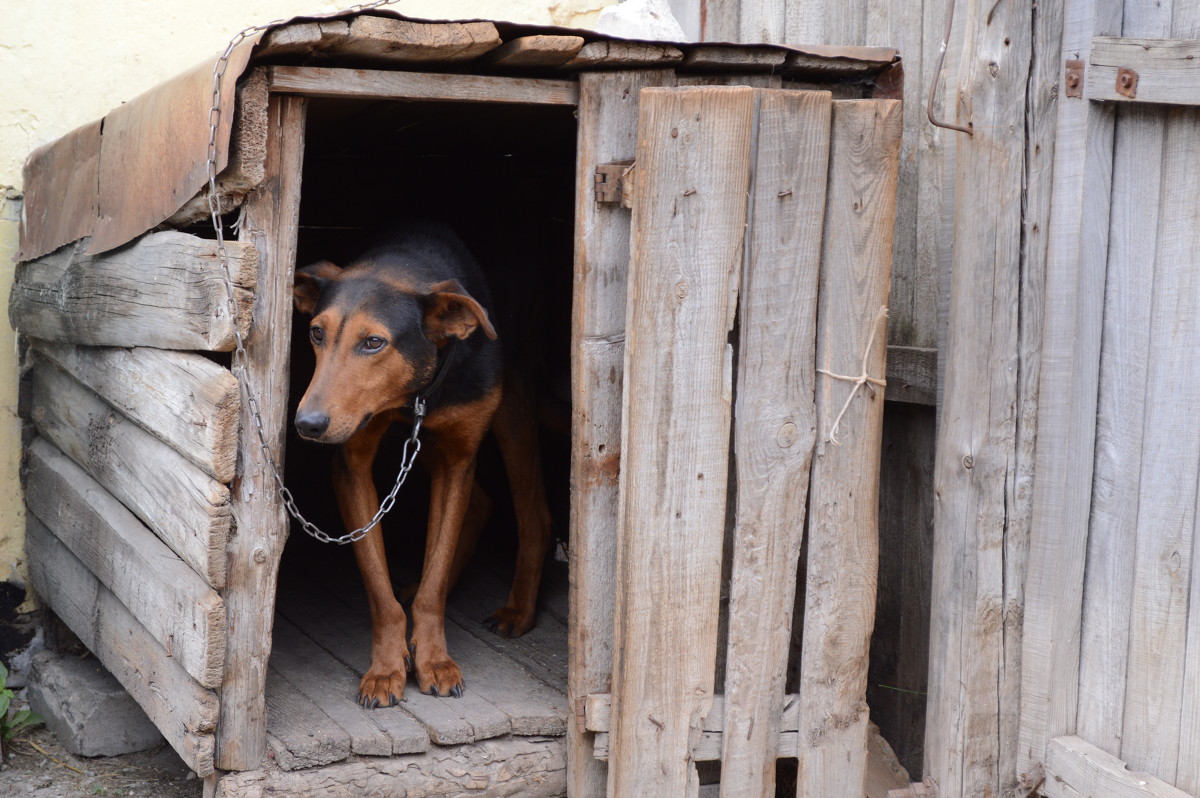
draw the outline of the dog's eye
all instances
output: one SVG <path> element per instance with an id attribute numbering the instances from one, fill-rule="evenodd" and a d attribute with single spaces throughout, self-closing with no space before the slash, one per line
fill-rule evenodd
<path id="1" fill-rule="evenodd" d="M 310 337 L 313 343 L 320 344 L 324 342 L 325 338 L 325 333 L 324 329 L 318 326 L 314 326 L 310 328 Z"/>
<path id="2" fill-rule="evenodd" d="M 387 341 L 377 336 L 369 336 L 364 340 L 362 345 L 363 349 L 369 352 L 373 352 L 378 351 L 383 348 Z"/>

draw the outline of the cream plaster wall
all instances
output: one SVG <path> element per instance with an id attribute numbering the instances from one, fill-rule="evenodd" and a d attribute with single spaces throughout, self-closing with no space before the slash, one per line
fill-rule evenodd
<path id="1" fill-rule="evenodd" d="M 79 126 L 99 118 L 114 107 L 182 71 L 221 52 L 230 38 L 243 28 L 281 18 L 338 11 L 350 5 L 351 0 L 71 0 L 0 0 L 0 309 L 6 309 L 16 242 L 22 165 L 29 152 Z M 0 581 L 19 578 L 23 570 L 23 514 L 18 477 L 21 429 L 16 416 L 17 369 L 15 336 L 6 323 L 0 321 Z M 432 19 L 484 18 L 591 28 L 601 9 L 616 0 L 404 0 L 390 6 L 408 15 Z"/>

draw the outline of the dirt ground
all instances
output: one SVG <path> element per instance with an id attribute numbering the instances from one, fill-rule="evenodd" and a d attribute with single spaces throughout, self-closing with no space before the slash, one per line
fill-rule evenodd
<path id="1" fill-rule="evenodd" d="M 202 784 L 167 744 L 147 751 L 114 757 L 83 758 L 74 756 L 65 751 L 51 732 L 40 726 L 32 730 L 21 730 L 5 749 L 5 760 L 0 770 L 0 796 L 7 798 L 91 798 L 95 796 L 119 796 L 123 798 L 199 798 L 202 794 Z"/>

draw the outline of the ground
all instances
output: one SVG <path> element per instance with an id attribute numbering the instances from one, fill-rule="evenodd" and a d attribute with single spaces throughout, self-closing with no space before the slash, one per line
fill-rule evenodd
<path id="1" fill-rule="evenodd" d="M 31 730 L 21 730 L 5 748 L 5 760 L 0 770 L 0 795 L 12 798 L 91 798 L 95 796 L 119 796 L 123 798 L 198 798 L 202 793 L 202 784 L 167 744 L 142 752 L 114 757 L 83 758 L 74 756 L 65 751 L 53 734 L 42 726 Z"/>

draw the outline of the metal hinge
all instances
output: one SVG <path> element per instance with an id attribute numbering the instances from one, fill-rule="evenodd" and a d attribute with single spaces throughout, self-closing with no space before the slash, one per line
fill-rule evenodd
<path id="1" fill-rule="evenodd" d="M 633 160 L 624 160 L 597 165 L 595 173 L 595 202 L 619 204 L 623 207 L 632 208 L 632 200 L 635 164 Z"/>

